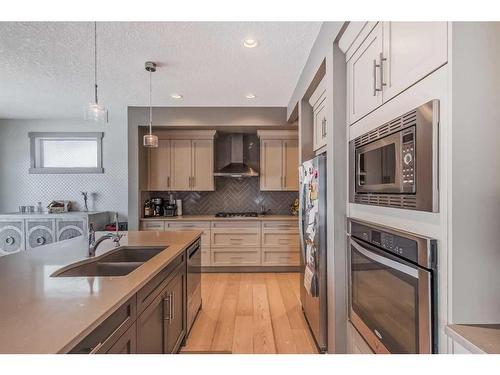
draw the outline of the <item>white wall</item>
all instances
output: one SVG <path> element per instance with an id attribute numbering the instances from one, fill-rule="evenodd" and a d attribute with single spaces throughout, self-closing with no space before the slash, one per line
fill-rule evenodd
<path id="1" fill-rule="evenodd" d="M 40 200 L 45 207 L 52 200 L 59 199 L 70 200 L 83 205 L 81 191 L 95 193 L 95 199 L 90 200 L 89 209 L 118 211 L 120 215 L 120 221 L 126 219 L 128 209 L 127 204 L 128 180 L 127 165 L 127 129 L 126 118 L 118 118 L 110 123 L 101 125 L 89 123 L 82 120 L 0 120 L 0 213 L 18 211 L 19 205 L 36 205 Z M 51 131 L 104 131 L 103 146 L 103 160 L 104 174 L 29 174 L 30 160 L 30 142 L 27 134 L 32 131 L 46 132 Z"/>

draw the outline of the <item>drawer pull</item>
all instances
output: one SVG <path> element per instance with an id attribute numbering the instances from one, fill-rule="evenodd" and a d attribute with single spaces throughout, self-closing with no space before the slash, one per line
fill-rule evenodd
<path id="1" fill-rule="evenodd" d="M 97 353 L 102 346 L 104 344 L 101 342 L 99 342 L 90 352 L 89 354 L 93 354 Z"/>
<path id="2" fill-rule="evenodd" d="M 244 258 L 240 256 L 231 256 L 230 259 L 235 260 L 241 260 Z"/>

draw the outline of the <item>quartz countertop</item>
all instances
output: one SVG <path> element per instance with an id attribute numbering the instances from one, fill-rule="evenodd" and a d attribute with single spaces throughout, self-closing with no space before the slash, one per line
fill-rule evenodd
<path id="1" fill-rule="evenodd" d="M 165 246 L 165 250 L 154 257 L 126 276 L 114 277 L 50 277 L 53 273 L 63 267 L 86 258 L 88 249 L 87 239 L 81 237 L 17 253 L 0 258 L 0 353 L 63 353 L 68 351 L 131 297 L 154 276 L 201 235 L 199 231 L 165 232 L 132 232 L 127 232 L 120 242 L 122 246 Z M 96 254 L 98 256 L 115 248 L 112 241 L 104 241 Z"/>
<path id="2" fill-rule="evenodd" d="M 59 213 L 48 213 L 47 211 L 41 212 L 34 211 L 36 212 L 27 212 L 23 213 L 19 212 L 1 213 L 0 217 L 13 217 L 20 218 L 24 217 L 31 218 L 37 217 L 38 218 L 55 218 L 77 216 L 92 215 L 106 213 L 109 211 L 70 211 Z"/>
<path id="3" fill-rule="evenodd" d="M 500 354 L 500 324 L 451 324 L 446 327 L 446 333 L 458 343 L 473 353 Z"/>
<path id="4" fill-rule="evenodd" d="M 139 220 L 146 221 L 157 221 L 161 220 L 170 221 L 208 221 L 229 220 L 238 221 L 242 220 L 257 221 L 298 221 L 298 216 L 290 215 L 270 215 L 260 215 L 256 217 L 217 217 L 214 215 L 187 215 L 171 217 L 165 216 L 142 218 Z"/>

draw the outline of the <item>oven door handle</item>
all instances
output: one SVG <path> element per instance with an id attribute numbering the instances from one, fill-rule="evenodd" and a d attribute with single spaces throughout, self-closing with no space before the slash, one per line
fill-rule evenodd
<path id="1" fill-rule="evenodd" d="M 351 245 L 358 251 L 366 257 L 378 263 L 379 263 L 408 275 L 416 279 L 419 279 L 419 274 L 418 269 L 416 269 L 396 261 L 390 259 L 380 255 L 374 253 L 368 250 L 363 247 L 356 241 L 351 237 Z"/>

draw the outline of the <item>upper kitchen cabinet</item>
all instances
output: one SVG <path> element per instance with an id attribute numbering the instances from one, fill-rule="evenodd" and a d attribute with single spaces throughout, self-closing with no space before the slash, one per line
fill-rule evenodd
<path id="1" fill-rule="evenodd" d="M 294 191 L 298 190 L 298 167 L 299 163 L 298 146 L 298 136 L 296 131 L 286 131 L 264 130 L 258 132 L 261 141 L 260 150 L 260 190 L 265 191 Z"/>
<path id="2" fill-rule="evenodd" d="M 387 61 L 379 61 L 383 75 L 383 98 L 385 102 L 418 81 L 447 62 L 447 22 L 383 22 L 383 58 Z"/>
<path id="3" fill-rule="evenodd" d="M 353 23 L 352 27 L 358 30 L 346 32 L 338 45 L 346 54 L 347 67 L 348 119 L 350 124 L 354 123 L 381 105 L 420 80 L 447 62 L 447 22 L 368 22 L 366 23 Z"/>
<path id="4" fill-rule="evenodd" d="M 148 189 L 152 191 L 162 191 L 169 190 L 171 186 L 171 140 L 162 139 L 158 141 L 158 148 L 153 148 L 149 149 L 149 160 L 148 183 Z"/>
<path id="5" fill-rule="evenodd" d="M 215 135 L 215 131 L 177 131 L 159 132 L 160 139 L 158 148 L 149 150 L 149 164 L 148 189 L 152 191 L 165 191 L 169 190 L 180 191 L 214 191 L 213 162 L 214 155 L 213 146 L 213 139 Z"/>
<path id="6" fill-rule="evenodd" d="M 318 85 L 316 89 L 311 96 L 309 100 L 310 105 L 313 109 L 313 150 L 316 151 L 320 149 L 326 145 L 327 128 L 326 111 L 326 80 L 325 76 Z"/>
<path id="7" fill-rule="evenodd" d="M 383 103 L 382 94 L 380 88 L 380 76 L 378 72 L 379 67 L 378 62 L 382 53 L 382 25 L 380 22 L 362 43 L 353 55 L 347 62 L 347 86 L 348 94 L 349 116 L 350 124 L 356 121 L 379 106 Z"/>

